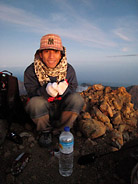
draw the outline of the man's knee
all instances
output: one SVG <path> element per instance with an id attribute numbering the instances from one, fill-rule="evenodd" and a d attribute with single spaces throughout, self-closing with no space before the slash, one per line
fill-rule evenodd
<path id="1" fill-rule="evenodd" d="M 41 108 L 46 105 L 46 100 L 42 97 L 35 97 L 31 98 L 27 105 L 29 108 Z"/>
<path id="2" fill-rule="evenodd" d="M 69 95 L 68 96 L 65 101 L 66 107 L 66 109 L 64 110 L 74 111 L 78 113 L 80 112 L 84 104 L 84 100 L 80 95 L 79 93 L 73 93 Z"/>
<path id="3" fill-rule="evenodd" d="M 48 106 L 49 106 L 47 101 L 42 97 L 34 97 L 32 98 L 31 98 L 26 107 L 26 111 L 29 113 L 31 118 L 37 118 L 42 116 L 48 113 Z"/>
<path id="4" fill-rule="evenodd" d="M 79 93 L 73 93 L 68 96 L 68 101 L 70 101 L 72 103 L 79 104 L 77 105 L 82 106 L 84 104 L 84 100 L 83 99 L 80 95 Z"/>

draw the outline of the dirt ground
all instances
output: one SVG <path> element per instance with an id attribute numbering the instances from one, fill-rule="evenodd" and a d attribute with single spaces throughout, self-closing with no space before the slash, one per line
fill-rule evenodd
<path id="1" fill-rule="evenodd" d="M 58 158 L 51 155 L 49 151 L 52 150 L 58 146 L 58 137 L 53 137 L 53 145 L 49 148 L 43 148 L 38 145 L 36 138 L 36 133 L 32 130 L 28 130 L 24 126 L 14 123 L 11 128 L 23 137 L 23 144 L 19 145 L 15 143 L 10 140 L 6 139 L 4 143 L 0 148 L 0 183 L 3 184 L 58 184 L 56 183 L 65 184 L 85 184 L 83 183 L 92 184 L 130 184 L 130 177 L 131 171 L 134 166 L 138 160 L 138 143 L 137 139 L 131 140 L 120 150 L 95 159 L 95 161 L 87 165 L 78 165 L 78 159 L 83 155 L 94 152 L 97 156 L 101 154 L 107 153 L 111 151 L 111 146 L 109 146 L 105 136 L 92 141 L 84 137 L 75 130 L 72 131 L 74 135 L 75 140 L 74 155 L 74 165 L 73 174 L 69 177 L 63 177 L 59 174 L 58 167 Z M 25 168 L 23 170 L 18 176 L 13 176 L 10 172 L 11 166 L 14 159 L 22 152 L 29 152 L 31 155 L 31 157 Z"/>

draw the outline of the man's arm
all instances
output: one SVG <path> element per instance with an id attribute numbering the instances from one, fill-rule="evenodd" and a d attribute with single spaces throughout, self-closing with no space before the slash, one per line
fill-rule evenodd
<path id="1" fill-rule="evenodd" d="M 42 86 L 40 84 L 35 74 L 34 69 L 34 65 L 33 63 L 28 67 L 27 68 L 24 73 L 24 84 L 29 97 L 32 98 L 30 97 L 39 96 L 44 96 L 47 100 L 50 96 L 47 94 L 46 89 L 46 84 Z"/>
<path id="2" fill-rule="evenodd" d="M 62 96 L 63 98 L 66 94 L 70 93 L 72 93 L 76 92 L 76 91 L 78 84 L 75 70 L 74 69 L 70 64 L 68 64 L 67 73 L 67 77 L 66 78 L 68 83 L 68 87 L 66 91 L 65 91 Z"/>

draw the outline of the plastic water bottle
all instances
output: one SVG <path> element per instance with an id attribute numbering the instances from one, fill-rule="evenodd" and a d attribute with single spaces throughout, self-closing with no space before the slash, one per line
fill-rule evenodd
<path id="1" fill-rule="evenodd" d="M 59 141 L 60 152 L 59 159 L 59 173 L 63 176 L 70 176 L 72 174 L 73 170 L 73 152 L 74 142 L 74 138 L 71 132 L 70 133 L 70 129 L 69 127 L 65 127 L 63 132 L 60 134 Z"/>

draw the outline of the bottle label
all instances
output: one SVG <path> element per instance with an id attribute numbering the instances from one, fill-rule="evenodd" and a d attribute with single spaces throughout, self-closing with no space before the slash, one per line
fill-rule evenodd
<path id="1" fill-rule="evenodd" d="M 68 143 L 60 141 L 59 148 L 60 146 L 60 151 L 63 153 L 68 154 L 73 152 L 73 149 L 74 141 L 70 142 L 66 142 Z"/>

